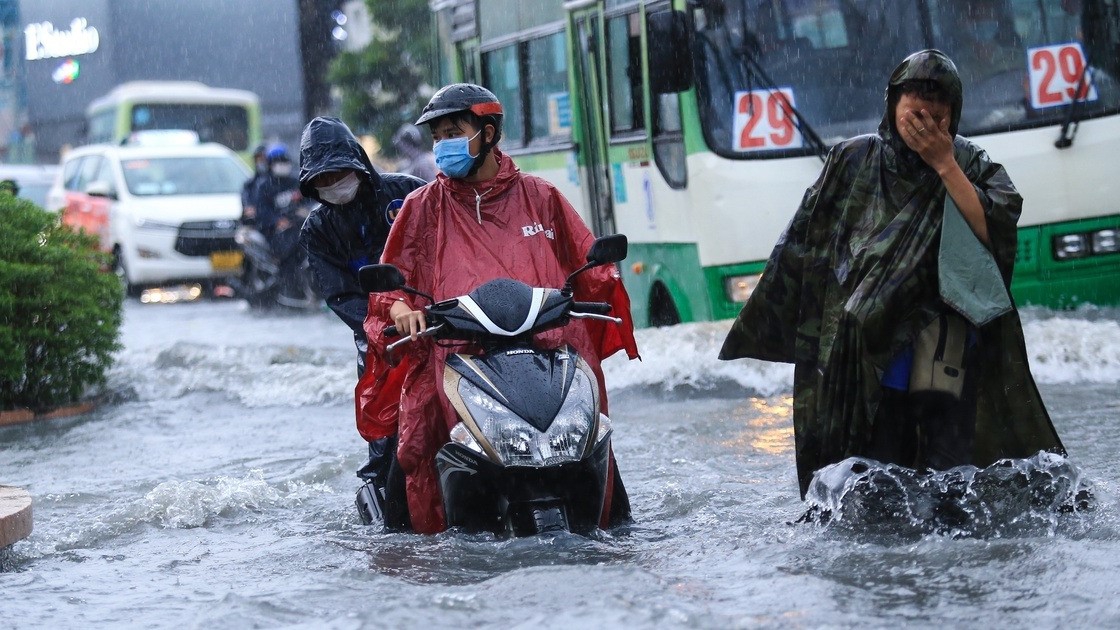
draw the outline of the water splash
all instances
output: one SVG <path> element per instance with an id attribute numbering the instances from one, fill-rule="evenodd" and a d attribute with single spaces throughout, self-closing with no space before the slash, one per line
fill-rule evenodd
<path id="1" fill-rule="evenodd" d="M 792 390 L 793 366 L 752 360 L 719 361 L 718 354 L 731 325 L 730 320 L 636 330 L 636 338 L 643 361 L 628 361 L 621 352 L 603 362 L 609 388 L 651 387 L 667 391 L 683 389 L 711 390 L 730 383 L 764 397 Z M 1037 381 L 1044 384 L 1091 382 L 1108 383 L 1120 381 L 1120 322 L 1102 317 L 1116 315 L 1110 311 L 1099 318 L 1085 311 L 1065 312 L 1041 311 L 1035 310 L 1024 311 L 1024 331 L 1030 366 Z"/>
<path id="2" fill-rule="evenodd" d="M 963 466 L 944 471 L 919 472 L 905 467 L 854 457 L 823 468 L 815 474 L 806 497 L 811 507 L 805 518 L 839 529 L 866 535 L 907 536 L 940 535 L 962 538 L 997 538 L 1056 534 L 1062 514 L 1090 510 L 1095 506 L 1091 489 L 1080 470 L 1064 457 L 1050 453 L 1040 452 L 1030 458 L 1000 460 L 985 468 Z"/>

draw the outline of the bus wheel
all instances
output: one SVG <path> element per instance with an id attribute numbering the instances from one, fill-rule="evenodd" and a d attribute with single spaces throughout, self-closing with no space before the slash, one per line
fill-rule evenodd
<path id="1" fill-rule="evenodd" d="M 113 248 L 113 268 L 114 272 L 120 280 L 126 296 L 132 298 L 139 297 L 142 291 L 142 287 L 132 283 L 129 278 L 129 276 L 120 247 Z"/>
<path id="2" fill-rule="evenodd" d="M 655 327 L 672 326 L 681 322 L 679 313 L 670 294 L 663 284 L 655 283 L 651 291 L 649 309 L 649 325 Z"/>

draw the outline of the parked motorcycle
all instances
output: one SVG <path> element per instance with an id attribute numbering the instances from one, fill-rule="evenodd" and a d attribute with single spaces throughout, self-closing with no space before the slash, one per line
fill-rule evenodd
<path id="1" fill-rule="evenodd" d="M 294 205 L 293 209 L 285 214 L 291 227 L 274 237 L 271 243 L 254 225 L 243 224 L 235 232 L 234 241 L 244 254 L 241 275 L 231 282 L 237 295 L 244 298 L 254 308 L 267 308 L 277 306 L 298 309 L 309 309 L 317 307 L 320 300 L 313 288 L 310 269 L 305 252 L 298 242 L 299 227 L 307 217 L 309 210 L 306 203 Z"/>
<path id="2" fill-rule="evenodd" d="M 401 272 L 392 265 L 368 265 L 358 271 L 362 289 L 372 293 L 401 290 L 427 298 L 432 304 L 424 308 L 429 328 L 419 336 L 474 344 L 482 354 L 450 354 L 445 366 L 444 391 L 461 420 L 450 430 L 450 441 L 439 450 L 436 460 L 447 526 L 518 537 L 562 530 L 586 535 L 598 527 L 606 490 L 612 429 L 611 419 L 600 413 L 598 382 L 589 365 L 569 345 L 558 349 L 537 348 L 532 341 L 535 334 L 569 324 L 574 319 L 595 319 L 621 323 L 621 319 L 609 316 L 610 303 L 575 301 L 572 282 L 578 274 L 593 267 L 618 262 L 626 257 L 627 241 L 623 234 L 598 238 L 588 253 L 588 263 L 572 274 L 562 289 L 536 288 L 511 279 L 493 279 L 465 295 L 439 302 L 407 286 Z M 407 336 L 388 345 L 389 353 L 412 340 Z M 373 514 L 381 514 L 380 506 L 366 506 Z M 396 328 L 390 325 L 385 335 L 397 336 Z"/>

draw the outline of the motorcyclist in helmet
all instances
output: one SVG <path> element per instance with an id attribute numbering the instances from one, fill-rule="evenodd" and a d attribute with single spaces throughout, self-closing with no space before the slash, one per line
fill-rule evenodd
<path id="1" fill-rule="evenodd" d="M 594 237 L 573 208 L 555 187 L 539 177 L 523 174 L 497 146 L 502 132 L 503 107 L 494 94 L 481 86 L 459 83 L 439 89 L 415 123 L 429 128 L 440 173 L 432 183 L 407 198 L 390 232 L 381 260 L 399 267 L 410 286 L 441 299 L 464 294 L 492 278 L 512 278 L 533 286 L 558 287 L 582 264 Z M 402 359 L 409 364 L 396 401 L 373 396 L 358 417 L 371 434 L 399 434 L 398 461 L 407 478 L 409 516 L 414 531 L 431 534 L 445 528 L 435 457 L 457 419 L 441 387 L 445 359 L 453 350 L 414 336 L 426 328 L 423 304 L 404 292 L 372 294 L 365 328 L 371 344 L 369 375 L 387 371 L 390 358 L 384 352 L 383 330 L 391 324 L 414 339 Z M 546 347 L 573 346 L 595 371 L 600 384 L 602 411 L 606 413 L 606 398 L 600 362 L 620 349 L 637 358 L 628 298 L 615 265 L 591 269 L 576 279 L 578 299 L 612 302 L 613 314 L 624 319 L 622 326 L 585 320 L 539 335 L 536 341 Z M 612 457 L 601 526 L 614 526 L 629 519 L 629 502 Z"/>
<path id="2" fill-rule="evenodd" d="M 260 144 L 253 150 L 254 174 L 244 182 L 241 194 L 241 201 L 243 210 L 241 223 L 246 224 L 255 224 L 256 216 L 256 187 L 268 172 L 266 157 L 267 148 L 264 144 Z"/>
<path id="3" fill-rule="evenodd" d="M 352 329 L 358 353 L 358 375 L 364 374 L 367 342 L 363 326 L 369 299 L 359 286 L 357 273 L 361 266 L 378 262 L 392 221 L 407 195 L 426 183 L 416 177 L 395 173 L 378 173 L 349 128 L 338 118 L 318 117 L 306 124 L 301 137 L 299 186 L 304 196 L 320 202 L 311 211 L 301 230 L 301 242 L 307 251 L 316 290 L 338 317 Z M 368 434 L 359 421 L 359 432 L 368 444 L 368 461 L 356 474 L 368 483 L 383 489 L 390 485 L 390 466 L 396 443 L 395 434 Z M 402 500 L 398 511 L 393 501 L 383 518 L 389 527 L 408 523 Z"/>
<path id="4" fill-rule="evenodd" d="M 273 253 L 280 262 L 280 301 L 289 300 L 291 305 L 300 304 L 306 300 L 302 287 L 295 280 L 302 257 L 297 250 L 299 246 L 299 228 L 303 218 L 299 213 L 303 199 L 298 180 L 292 175 L 293 165 L 286 145 L 279 143 L 270 146 L 265 153 L 266 172 L 259 180 L 255 189 L 256 209 L 255 226 L 268 241 Z"/>
<path id="5" fill-rule="evenodd" d="M 415 176 L 427 181 L 432 181 L 439 172 L 432 152 L 420 131 L 415 125 L 406 123 L 399 128 L 392 138 L 393 147 L 403 159 L 402 163 L 397 166 L 399 172 Z"/>

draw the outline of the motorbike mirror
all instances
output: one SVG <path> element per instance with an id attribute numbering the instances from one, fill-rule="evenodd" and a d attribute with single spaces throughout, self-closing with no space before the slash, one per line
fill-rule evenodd
<path id="1" fill-rule="evenodd" d="M 616 234 L 600 237 L 595 240 L 587 255 L 588 263 L 596 264 L 598 265 L 618 262 L 625 259 L 627 255 L 628 245 L 627 237 L 623 234 Z"/>
<path id="2" fill-rule="evenodd" d="M 562 294 L 570 296 L 573 292 L 573 282 L 576 276 L 591 268 L 606 264 L 618 262 L 626 258 L 628 245 L 627 237 L 621 233 L 597 238 L 592 245 L 587 254 L 587 263 L 568 276 Z"/>
<path id="3" fill-rule="evenodd" d="M 375 264 L 362 266 L 358 271 L 359 283 L 363 291 L 370 293 L 377 293 L 388 292 L 401 289 L 405 286 L 405 279 L 402 272 L 392 264 Z"/>

